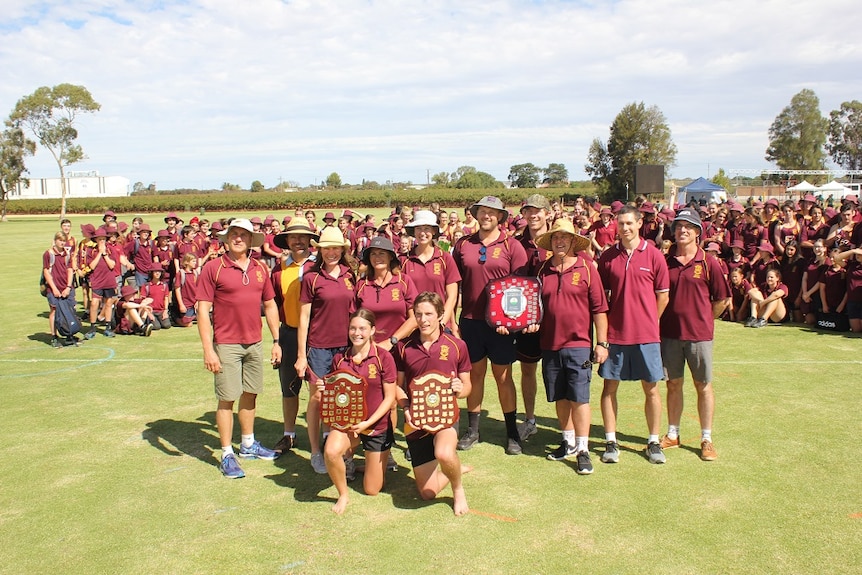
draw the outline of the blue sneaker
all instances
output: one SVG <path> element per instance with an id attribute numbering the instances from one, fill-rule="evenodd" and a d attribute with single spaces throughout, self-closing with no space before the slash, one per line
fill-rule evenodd
<path id="1" fill-rule="evenodd" d="M 245 474 L 239 465 L 238 462 L 233 454 L 228 454 L 223 457 L 220 465 L 220 469 L 224 476 L 231 479 L 239 478 L 243 478 Z"/>
<path id="2" fill-rule="evenodd" d="M 106 337 L 111 338 L 115 337 L 115 335 L 114 331 L 108 328 L 107 327 L 103 333 L 103 335 Z"/>
<path id="3" fill-rule="evenodd" d="M 240 446 L 239 457 L 253 459 L 274 460 L 278 458 L 281 454 L 262 446 L 259 441 L 255 441 L 250 447 Z"/>
<path id="4" fill-rule="evenodd" d="M 84 334 L 84 338 L 87 340 L 90 340 L 95 337 L 96 333 L 96 331 L 95 330 L 91 330 Z"/>

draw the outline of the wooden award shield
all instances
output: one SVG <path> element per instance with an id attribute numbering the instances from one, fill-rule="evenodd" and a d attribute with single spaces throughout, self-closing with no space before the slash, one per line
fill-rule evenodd
<path id="1" fill-rule="evenodd" d="M 451 389 L 451 376 L 437 371 L 430 371 L 424 375 L 414 379 L 410 382 L 408 391 L 410 399 L 408 409 L 413 427 L 432 433 L 451 427 L 458 421 L 460 412 L 457 402 L 457 396 Z"/>
<path id="2" fill-rule="evenodd" d="M 543 315 L 543 308 L 541 298 L 541 284 L 537 278 L 526 276 L 516 276 L 512 275 L 490 281 L 486 288 L 488 303 L 486 313 L 486 321 L 493 328 L 504 326 L 510 331 L 520 331 L 532 324 L 540 323 Z"/>
<path id="3" fill-rule="evenodd" d="M 345 431 L 354 425 L 364 420 L 367 415 L 367 407 L 365 397 L 367 382 L 361 377 L 352 372 L 344 370 L 337 370 L 323 377 L 324 387 L 321 397 L 320 409 L 322 422 L 339 431 Z"/>

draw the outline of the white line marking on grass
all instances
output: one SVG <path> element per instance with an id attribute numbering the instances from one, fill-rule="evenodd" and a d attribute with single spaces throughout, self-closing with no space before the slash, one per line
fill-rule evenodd
<path id="1" fill-rule="evenodd" d="M 47 359 L 36 358 L 32 359 L 0 359 L 0 363 L 43 363 L 47 362 L 62 363 L 86 362 L 99 361 L 106 361 L 111 358 L 98 360 L 86 359 L 76 359 L 72 358 L 64 359 Z M 126 358 L 117 361 L 126 362 L 144 362 L 148 363 L 153 362 L 197 362 L 201 359 L 183 358 Z"/>
<path id="2" fill-rule="evenodd" d="M 0 379 L 8 379 L 46 375 L 65 372 L 91 366 L 96 366 L 111 360 L 115 355 L 114 349 L 108 348 L 91 346 L 90 349 L 105 349 L 108 353 L 106 357 L 99 359 L 89 359 L 79 360 L 85 362 L 79 365 L 75 365 L 68 367 L 32 373 L 18 374 L 4 374 L 0 375 Z M 29 360 L 2 360 L 3 362 L 10 363 L 14 362 L 23 363 L 37 363 L 42 360 Z"/>

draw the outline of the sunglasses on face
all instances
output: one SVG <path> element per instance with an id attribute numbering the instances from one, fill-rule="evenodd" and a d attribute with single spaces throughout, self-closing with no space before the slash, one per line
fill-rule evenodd
<path id="1" fill-rule="evenodd" d="M 482 245 L 479 250 L 479 258 L 478 262 L 479 264 L 483 264 L 486 262 L 487 258 L 487 247 L 484 245 Z"/>

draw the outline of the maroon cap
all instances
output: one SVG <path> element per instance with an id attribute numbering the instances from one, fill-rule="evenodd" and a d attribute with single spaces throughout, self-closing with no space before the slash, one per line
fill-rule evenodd
<path id="1" fill-rule="evenodd" d="M 336 219 L 334 213 L 332 212 L 326 212 L 323 218 L 323 221 L 332 220 L 334 221 Z"/>

